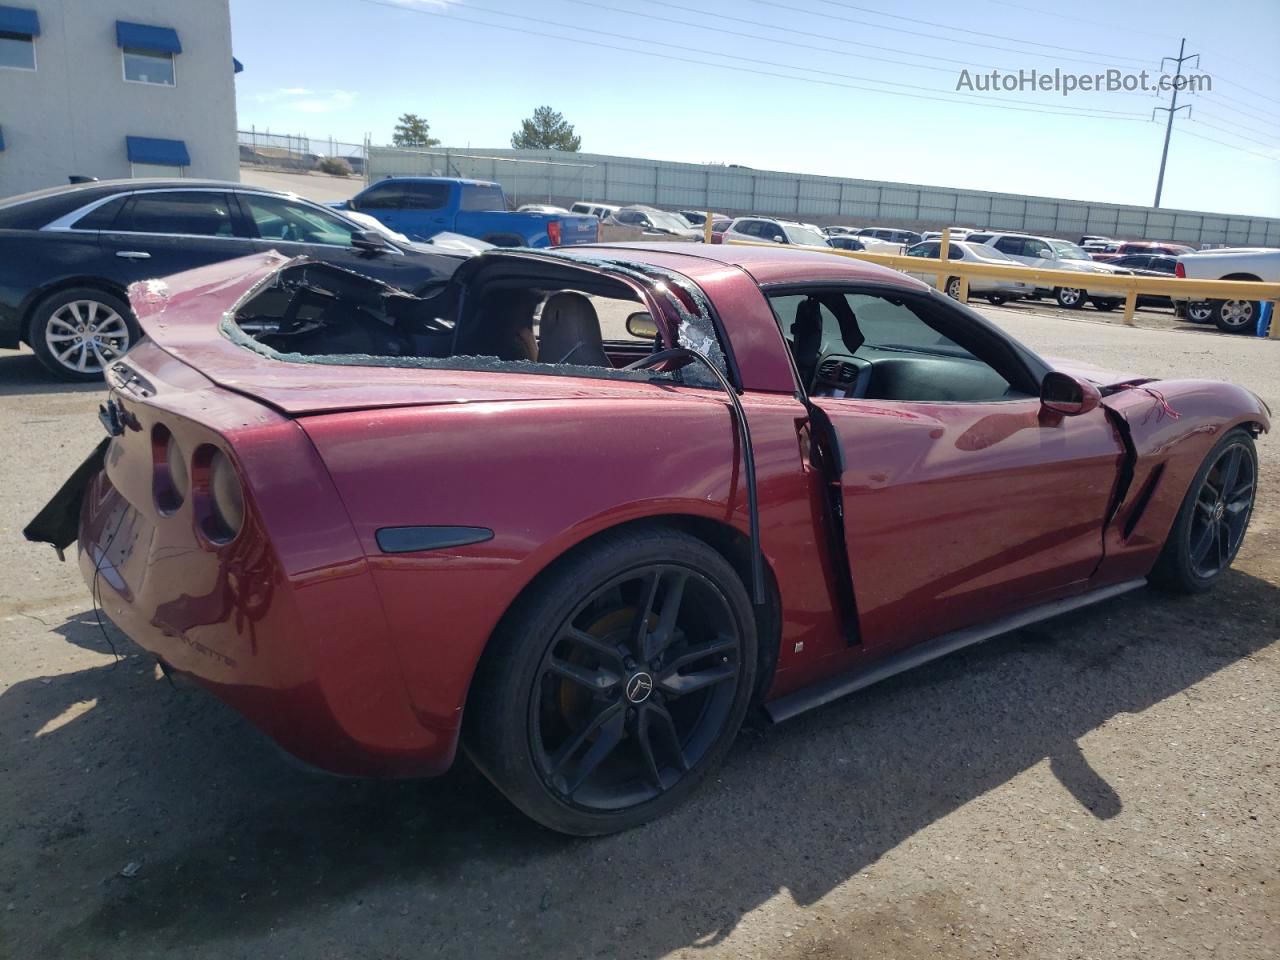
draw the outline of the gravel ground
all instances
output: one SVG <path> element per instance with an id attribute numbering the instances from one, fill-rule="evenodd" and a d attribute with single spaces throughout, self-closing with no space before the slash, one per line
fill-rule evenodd
<path id="1" fill-rule="evenodd" d="M 207 696 L 171 687 L 137 649 L 108 626 L 120 659 L 113 658 L 73 567 L 20 540 L 20 527 L 100 436 L 94 413 L 100 390 L 51 385 L 28 354 L 0 355 L 0 429 L 6 438 L 0 469 L 0 543 L 10 552 L 0 598 L 0 957 L 258 958 L 559 957 L 1274 958 L 1280 948 L 1280 722 L 1277 632 L 1277 494 L 1267 485 L 1236 568 L 1210 596 L 1174 600 L 1146 590 L 954 655 L 775 729 L 746 731 L 717 779 L 672 817 L 619 837 L 570 841 L 531 826 L 465 766 L 436 781 L 386 784 L 325 779 L 296 770 L 236 716 Z M 1279 344 L 1181 327 L 1154 314 L 1135 330 L 1023 306 L 984 311 L 1041 352 L 1167 376 L 1213 375 L 1249 386 L 1280 410 Z M 1261 442 L 1264 471 L 1276 471 L 1276 443 Z"/>

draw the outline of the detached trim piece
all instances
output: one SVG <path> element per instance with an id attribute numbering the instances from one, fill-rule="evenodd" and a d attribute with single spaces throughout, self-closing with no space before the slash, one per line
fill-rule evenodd
<path id="1" fill-rule="evenodd" d="M 379 547 L 384 553 L 407 553 L 457 547 L 488 541 L 495 537 L 492 529 L 481 527 L 455 526 L 404 526 L 379 528 L 376 532 L 376 540 Z"/>
<path id="2" fill-rule="evenodd" d="M 1147 581 L 1143 578 L 1093 590 L 1084 594 L 1044 604 L 988 622 L 940 636 L 905 650 L 873 665 L 819 683 L 765 704 L 765 710 L 774 722 L 778 723 L 905 671 L 974 644 L 1068 612 L 1106 600 L 1144 586 Z"/>

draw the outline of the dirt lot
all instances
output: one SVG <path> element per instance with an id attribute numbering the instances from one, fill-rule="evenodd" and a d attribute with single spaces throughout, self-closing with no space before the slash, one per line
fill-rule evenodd
<path id="1" fill-rule="evenodd" d="M 558 957 L 1264 958 L 1280 953 L 1280 588 L 1280 498 L 1267 481 L 1237 568 L 1211 596 L 1174 600 L 1147 590 L 960 653 L 775 729 L 746 732 L 718 778 L 678 814 L 623 836 L 573 842 L 530 826 L 468 768 L 432 782 L 385 784 L 324 779 L 296 770 L 247 725 L 207 696 L 170 687 L 136 648 L 108 626 L 121 658 L 113 659 L 73 567 L 20 540 L 20 527 L 100 435 L 94 415 L 99 391 L 50 385 L 28 353 L 0 355 L 1 543 L 9 556 L 0 593 L 0 957 L 252 958 Z M 1213 375 L 1245 384 L 1280 410 L 1280 344 L 1189 329 L 1153 315 L 1142 322 L 1166 329 L 1125 329 L 1021 307 L 985 311 L 1042 352 L 1162 375 Z M 1265 475 L 1275 476 L 1280 447 L 1269 437 L 1260 446 Z"/>

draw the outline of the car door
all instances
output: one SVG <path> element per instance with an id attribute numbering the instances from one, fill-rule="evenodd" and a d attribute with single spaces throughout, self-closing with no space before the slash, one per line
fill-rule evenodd
<path id="1" fill-rule="evenodd" d="M 310 203 L 274 194 L 238 191 L 236 198 L 253 235 L 255 248 L 259 250 L 275 250 L 286 256 L 308 256 L 338 265 L 413 292 L 432 282 L 447 279 L 457 261 L 449 257 L 414 252 L 388 240 L 382 249 L 372 250 L 354 246 L 352 242 L 353 233 L 361 227 L 334 212 Z"/>
<path id="2" fill-rule="evenodd" d="M 905 256 L 921 258 L 938 258 L 940 250 L 940 243 L 935 241 L 926 241 L 913 246 L 905 252 Z M 933 285 L 936 280 L 936 275 L 913 270 L 909 270 L 907 275 Z"/>
<path id="3" fill-rule="evenodd" d="M 467 196 L 483 188 L 468 186 L 464 187 L 446 182 L 408 180 L 404 182 L 399 231 L 414 241 L 425 241 L 444 231 L 452 231 L 455 225 L 450 214 L 454 210 L 461 212 L 493 208 L 466 204 Z M 458 205 L 451 204 L 451 193 L 462 188 L 462 203 Z"/>
<path id="4" fill-rule="evenodd" d="M 1122 463 L 1123 447 L 1101 408 L 1071 418 L 1042 410 L 1033 368 L 999 330 L 939 297 L 836 286 L 770 290 L 770 299 L 787 342 L 804 337 L 804 301 L 817 297 L 823 304 L 817 373 L 808 398 L 826 417 L 838 443 L 843 529 L 862 645 L 869 650 L 888 651 L 1084 590 L 1103 556 L 1103 525 Z M 853 378 L 823 376 L 833 362 L 850 364 L 860 372 Z"/>
<path id="5" fill-rule="evenodd" d="M 119 263 L 122 281 L 128 282 L 165 276 L 208 264 L 254 253 L 254 247 L 243 226 L 235 216 L 230 193 L 222 189 L 164 189 L 135 192 L 109 229 L 100 233 L 100 243 Z"/>

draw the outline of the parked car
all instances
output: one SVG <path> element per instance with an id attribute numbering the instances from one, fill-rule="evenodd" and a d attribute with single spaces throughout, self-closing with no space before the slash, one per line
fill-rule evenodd
<path id="1" fill-rule="evenodd" d="M 862 237 L 869 237 L 897 244 L 901 244 L 905 247 L 918 243 L 922 240 L 922 235 L 914 231 L 899 229 L 875 227 L 858 229 L 857 236 Z"/>
<path id="2" fill-rule="evenodd" d="M 1094 254 L 1094 258 L 1106 262 L 1112 261 L 1119 257 L 1134 254 L 1154 254 L 1176 256 L 1194 252 L 1194 248 L 1188 245 L 1168 242 L 1134 241 L 1117 243 L 1114 250 L 1107 250 Z"/>
<path id="3" fill-rule="evenodd" d="M 638 227 L 647 234 L 673 237 L 700 242 L 705 238 L 703 230 L 695 228 L 677 215 L 648 206 L 634 205 L 621 208 L 611 216 L 612 221 L 625 225 Z"/>
<path id="4" fill-rule="evenodd" d="M 682 210 L 678 213 L 691 225 L 697 227 L 701 227 L 705 224 L 707 217 L 707 211 L 687 210 Z M 716 219 L 730 219 L 721 214 L 712 213 L 713 224 Z"/>
<path id="5" fill-rule="evenodd" d="M 829 246 L 828 238 L 821 233 L 797 222 L 772 218 L 752 217 L 740 217 L 733 220 L 723 233 L 724 238 L 728 240 L 744 240 L 758 242 L 768 241 L 783 244 L 795 244 L 817 246 Z"/>
<path id="6" fill-rule="evenodd" d="M 525 213 L 562 214 L 568 214 L 570 211 L 562 207 L 549 204 L 534 204 L 525 204 L 518 207 L 516 212 Z"/>
<path id="7" fill-rule="evenodd" d="M 835 225 L 821 228 L 823 233 L 830 238 L 840 236 L 849 236 L 856 235 L 860 228 L 849 226 Z"/>
<path id="8" fill-rule="evenodd" d="M 461 260 L 450 247 L 425 246 L 400 240 L 297 196 L 232 182 L 164 179 L 130 179 L 51 188 L 0 201 L 0 337 L 0 348 L 16 349 L 25 341 L 50 373 L 70 381 L 100 379 L 103 369 L 137 343 L 139 330 L 124 296 L 128 284 L 270 249 L 325 260 L 415 292 L 447 279 Z"/>
<path id="9" fill-rule="evenodd" d="M 973 231 L 969 228 L 957 227 L 950 227 L 950 240 L 964 240 Z M 943 234 L 943 231 L 924 231 L 921 236 L 922 241 L 935 240 L 940 240 Z"/>
<path id="10" fill-rule="evenodd" d="M 994 305 L 1001 305 L 1010 300 L 1020 299 L 1030 296 L 1034 291 L 1034 285 L 1018 281 L 973 276 L 969 278 L 969 293 L 983 296 Z M 948 245 L 948 259 L 973 263 L 977 262 L 1007 266 L 1022 266 L 1018 262 L 992 247 L 980 244 L 972 245 L 963 241 L 950 241 Z M 935 259 L 940 258 L 942 244 L 937 240 L 926 240 L 907 249 L 906 256 Z M 946 278 L 945 293 L 954 299 L 960 299 L 961 281 L 959 275 Z M 909 270 L 907 274 L 931 285 L 936 284 L 936 274 Z"/>
<path id="11" fill-rule="evenodd" d="M 1048 269 L 1077 271 L 1083 274 L 1127 274 L 1131 271 L 1109 265 L 1094 262 L 1084 250 L 1074 243 L 1058 239 L 1008 233 L 971 234 L 967 242 L 972 243 L 980 242 L 990 246 L 1021 264 Z M 1124 302 L 1124 296 L 1113 290 L 1091 290 L 1087 288 L 1055 287 L 1037 289 L 1037 295 L 1051 295 L 1060 306 L 1070 309 L 1081 309 L 1087 300 L 1092 302 L 1096 309 L 1106 311 L 1113 310 Z"/>
<path id="12" fill-rule="evenodd" d="M 438 177 L 389 177 L 372 184 L 349 200 L 333 204 L 336 209 L 362 211 L 415 241 L 426 241 L 437 233 L 448 231 L 479 239 L 497 246 L 534 248 L 597 242 L 600 220 L 590 216 L 509 211 L 501 186 L 494 182 Z"/>
<path id="13" fill-rule="evenodd" d="M 828 236 L 827 241 L 830 246 L 836 249 L 856 251 L 864 251 L 877 242 L 870 238 L 861 238 L 849 235 L 837 234 Z"/>
<path id="14" fill-rule="evenodd" d="M 724 232 L 730 227 L 733 222 L 731 218 L 714 219 L 712 226 L 712 233 L 711 242 L 717 244 L 722 243 Z"/>
<path id="15" fill-rule="evenodd" d="M 570 213 L 594 216 L 601 220 L 607 219 L 621 209 L 620 205 L 581 201 L 571 205 Z"/>
<path id="16" fill-rule="evenodd" d="M 1079 241 L 1079 245 L 1083 248 L 1088 249 L 1091 245 L 1103 245 L 1113 243 L 1112 238 L 1101 235 L 1083 235 Z"/>
<path id="17" fill-rule="evenodd" d="M 28 538 L 75 551 L 87 588 L 109 617 L 169 672 L 191 676 L 309 764 L 346 775 L 438 775 L 463 751 L 525 813 L 555 831 L 590 836 L 630 828 L 682 804 L 724 759 L 749 708 L 779 722 L 965 645 L 1142 587 L 1149 579 L 1184 593 L 1212 588 L 1231 565 L 1247 529 L 1259 474 L 1254 436 L 1270 427 L 1266 406 L 1249 390 L 1213 381 L 1159 381 L 1048 362 L 972 311 L 904 274 L 813 250 L 658 244 L 489 252 L 463 263 L 442 293 L 417 300 L 338 268 L 265 254 L 131 287 L 130 297 L 148 339 L 110 369 L 101 420 L 109 435 L 24 531 Z M 632 309 L 625 340 L 604 340 L 595 305 Z M 1044 692 L 1009 689 L 1004 705 L 1039 710 Z"/>
<path id="18" fill-rule="evenodd" d="M 1177 256 L 1176 276 L 1194 279 L 1213 279 L 1280 282 L 1280 249 L 1255 247 L 1251 248 L 1227 248 L 1187 253 Z M 1185 307 L 1188 317 L 1193 320 L 1206 315 L 1225 333 L 1251 333 L 1256 329 L 1261 306 L 1260 301 L 1236 299 L 1232 300 L 1212 300 L 1207 303 L 1191 302 Z"/>
<path id="19" fill-rule="evenodd" d="M 1124 255 L 1108 262 L 1113 266 L 1126 269 L 1137 275 L 1170 278 L 1176 275 L 1176 257 L 1164 255 L 1143 253 Z M 1173 302 L 1170 297 L 1150 294 L 1138 294 L 1137 306 L 1173 307 Z M 1210 318 L 1201 311 L 1191 318 L 1196 322 L 1207 322 Z"/>

